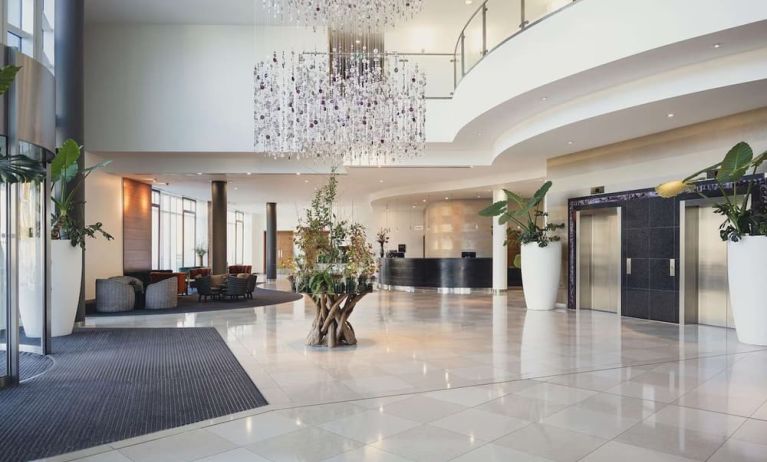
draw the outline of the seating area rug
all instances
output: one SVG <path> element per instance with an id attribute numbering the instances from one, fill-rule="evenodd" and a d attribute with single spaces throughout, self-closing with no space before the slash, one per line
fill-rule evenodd
<path id="1" fill-rule="evenodd" d="M 293 302 L 301 299 L 302 295 L 294 292 L 290 292 L 256 288 L 253 293 L 253 299 L 219 300 L 209 299 L 205 301 L 198 301 L 197 293 L 185 296 L 178 296 L 178 307 L 172 309 L 154 310 L 139 309 L 125 312 L 111 313 L 98 313 L 90 308 L 87 317 L 120 316 L 155 315 L 178 313 L 194 313 L 214 311 L 251 308 Z"/>
<path id="2" fill-rule="evenodd" d="M 235 413 L 266 405 L 267 402 L 214 328 L 130 328 L 126 329 L 80 329 L 70 336 L 53 339 L 51 360 L 55 363 L 46 372 L 16 386 L 0 390 L 0 461 L 27 461 L 87 448 Z"/>

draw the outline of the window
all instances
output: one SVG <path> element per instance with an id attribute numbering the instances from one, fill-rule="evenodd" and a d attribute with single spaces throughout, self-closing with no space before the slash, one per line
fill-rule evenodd
<path id="1" fill-rule="evenodd" d="M 52 72 L 54 72 L 55 60 L 55 39 L 54 35 L 55 15 L 55 4 L 56 0 L 43 0 L 43 5 L 41 25 L 41 41 L 42 39 L 40 61 Z"/>
<path id="2" fill-rule="evenodd" d="M 234 211 L 236 212 L 228 212 L 227 229 L 227 239 L 228 243 L 227 250 L 227 256 L 228 264 L 233 265 L 240 265 L 244 264 L 245 230 L 244 212 Z"/>
<path id="3" fill-rule="evenodd" d="M 35 0 L 6 0 L 7 34 L 7 45 L 18 48 L 21 52 L 30 56 L 34 56 L 35 8 Z"/>
<path id="4" fill-rule="evenodd" d="M 195 253 L 195 246 L 204 245 L 202 241 L 198 241 L 198 230 L 207 228 L 207 213 L 201 217 L 197 216 L 197 210 L 205 207 L 198 205 L 197 201 L 168 194 L 153 189 L 152 196 L 152 261 L 153 269 L 168 269 L 176 271 L 182 267 L 196 266 L 200 263 Z M 203 258 L 202 264 L 206 265 L 207 259 Z M 200 218 L 206 222 L 200 224 Z"/>

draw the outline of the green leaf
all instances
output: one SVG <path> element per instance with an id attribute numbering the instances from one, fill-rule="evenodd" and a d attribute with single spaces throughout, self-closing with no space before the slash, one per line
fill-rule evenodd
<path id="1" fill-rule="evenodd" d="M 548 192 L 552 185 L 552 181 L 547 181 L 542 185 L 530 199 L 527 204 L 527 209 L 530 210 L 537 207 L 543 200 Z"/>
<path id="2" fill-rule="evenodd" d="M 0 68 L 0 95 L 5 94 L 13 83 L 17 74 L 22 68 L 12 65 L 8 65 Z"/>
<path id="3" fill-rule="evenodd" d="M 44 180 L 46 172 L 41 163 L 33 160 L 26 156 L 20 155 L 14 156 L 0 157 L 0 183 L 36 183 Z"/>
<path id="4" fill-rule="evenodd" d="M 728 152 L 723 161 L 720 169 L 717 175 L 717 180 L 721 183 L 731 183 L 739 180 L 744 176 L 751 165 L 753 158 L 753 152 L 750 146 L 746 142 L 741 142 L 736 145 Z"/>
<path id="5" fill-rule="evenodd" d="M 512 202 L 517 203 L 515 204 L 519 207 L 524 207 L 526 203 L 526 200 L 517 194 L 513 192 L 508 190 L 504 190 L 507 196 L 507 199 Z"/>
<path id="6" fill-rule="evenodd" d="M 767 151 L 765 151 L 754 159 L 752 162 L 752 167 L 757 168 L 763 163 L 767 161 Z"/>
<path id="7" fill-rule="evenodd" d="M 56 183 L 60 181 L 66 183 L 71 181 L 78 174 L 78 160 L 81 154 L 81 148 L 73 139 L 67 139 L 59 149 L 51 164 L 51 168 L 52 182 Z"/>
<path id="8" fill-rule="evenodd" d="M 488 207 L 478 213 L 482 216 L 491 217 L 497 216 L 502 214 L 506 211 L 507 205 L 507 201 L 499 201 L 494 203 Z"/>
<path id="9" fill-rule="evenodd" d="M 514 259 L 513 264 L 513 266 L 517 268 L 521 268 L 521 263 L 522 265 L 521 258 L 521 254 L 517 254 Z"/>

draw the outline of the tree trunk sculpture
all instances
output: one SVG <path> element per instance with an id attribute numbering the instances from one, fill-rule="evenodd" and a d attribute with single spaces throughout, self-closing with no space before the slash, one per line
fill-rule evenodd
<path id="1" fill-rule="evenodd" d="M 324 294 L 310 295 L 316 306 L 316 315 L 310 331 L 306 339 L 306 345 L 313 346 L 326 346 L 330 348 L 346 345 L 355 345 L 357 341 L 354 330 L 349 320 L 356 304 L 367 294 L 365 293 L 339 294 Z"/>

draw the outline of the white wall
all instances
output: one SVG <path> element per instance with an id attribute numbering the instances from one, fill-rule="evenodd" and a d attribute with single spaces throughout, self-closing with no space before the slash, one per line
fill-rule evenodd
<path id="1" fill-rule="evenodd" d="M 373 242 L 377 256 L 381 246 L 375 241 L 375 235 L 381 228 L 389 228 L 390 242 L 385 246 L 386 250 L 397 250 L 399 244 L 406 244 L 406 257 L 413 258 L 420 258 L 424 256 L 424 244 L 423 240 L 425 232 L 424 207 L 418 206 L 394 204 L 375 205 L 372 209 L 372 219 L 369 228 L 369 239 Z"/>
<path id="2" fill-rule="evenodd" d="M 85 70 L 86 76 L 86 144 L 92 151 L 184 151 L 245 152 L 253 150 L 253 67 L 257 61 L 268 59 L 273 51 L 294 50 L 327 50 L 326 32 L 314 32 L 310 29 L 290 27 L 275 27 L 131 24 L 124 25 L 90 25 L 86 30 Z"/>
<path id="3" fill-rule="evenodd" d="M 95 299 L 95 279 L 123 275 L 123 201 L 122 178 L 100 171 L 96 171 L 86 179 L 85 188 L 85 221 L 89 224 L 101 222 L 105 230 L 114 236 L 114 240 L 108 241 L 102 238 L 88 240 L 85 255 L 85 296 L 87 300 Z M 92 165 L 101 161 L 97 156 L 86 153 L 86 165 Z"/>

